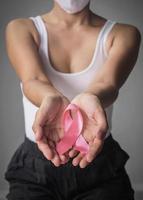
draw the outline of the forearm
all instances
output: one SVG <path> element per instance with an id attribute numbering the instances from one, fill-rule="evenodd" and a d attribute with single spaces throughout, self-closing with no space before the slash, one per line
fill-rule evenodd
<path id="1" fill-rule="evenodd" d="M 24 83 L 23 83 L 22 87 L 23 85 L 23 91 L 25 95 L 35 106 L 40 107 L 41 103 L 42 103 L 43 99 L 49 96 L 55 95 L 59 96 L 62 95 L 53 85 L 47 82 L 44 82 L 40 80 L 35 79 L 37 80 L 30 80 Z"/>
<path id="2" fill-rule="evenodd" d="M 110 85 L 103 83 L 102 83 L 98 82 L 100 83 L 95 83 L 91 85 L 89 85 L 89 87 L 83 92 L 88 92 L 96 95 L 99 99 L 102 104 L 103 108 L 105 108 L 109 106 L 114 103 L 118 96 L 119 91 L 114 87 Z"/>

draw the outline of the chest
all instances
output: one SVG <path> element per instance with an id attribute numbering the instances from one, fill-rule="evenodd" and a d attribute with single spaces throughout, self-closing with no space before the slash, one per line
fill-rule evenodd
<path id="1" fill-rule="evenodd" d="M 48 25 L 48 29 L 47 31 L 48 37 L 47 46 L 49 59 L 52 66 L 52 67 L 58 71 L 66 73 L 72 73 L 79 72 L 87 68 L 90 64 L 95 53 L 97 46 L 97 44 L 102 27 L 92 27 L 80 30 L 64 30 L 66 29 L 56 30 Z M 111 46 L 112 38 L 111 34 L 105 44 L 106 51 L 108 52 Z"/>

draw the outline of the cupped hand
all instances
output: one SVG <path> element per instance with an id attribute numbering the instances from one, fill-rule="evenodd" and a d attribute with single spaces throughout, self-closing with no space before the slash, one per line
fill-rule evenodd
<path id="1" fill-rule="evenodd" d="M 52 161 L 55 166 L 59 166 L 61 164 L 65 164 L 69 159 L 68 152 L 60 156 L 57 152 L 56 149 L 56 145 L 63 136 L 64 135 L 63 128 L 61 122 L 61 117 L 63 112 L 70 102 L 65 96 L 56 95 L 52 95 L 50 96 L 46 96 L 43 100 L 41 105 L 39 108 L 36 113 L 34 122 L 32 128 L 35 134 L 36 143 L 37 143 L 39 149 L 44 155 L 47 159 Z"/>
<path id="2" fill-rule="evenodd" d="M 72 162 L 74 166 L 78 165 L 79 164 L 81 168 L 83 168 L 87 166 L 90 162 L 92 162 L 102 149 L 104 143 L 104 139 L 108 129 L 108 125 L 106 113 L 98 97 L 95 95 L 91 93 L 82 93 L 78 95 L 70 102 L 75 104 L 79 107 L 82 114 L 84 123 L 83 122 L 83 127 L 82 134 L 85 139 L 89 145 L 89 150 L 87 154 L 80 153 L 80 152 L 74 149 L 74 146 L 69 152 L 69 156 L 74 158 Z"/>

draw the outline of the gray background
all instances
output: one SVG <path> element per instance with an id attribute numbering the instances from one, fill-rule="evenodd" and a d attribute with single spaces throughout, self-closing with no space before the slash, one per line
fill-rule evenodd
<path id="1" fill-rule="evenodd" d="M 0 67 L 0 124 L 1 131 L 0 144 L 0 195 L 4 194 L 8 187 L 7 182 L 3 179 L 4 172 L 9 161 L 14 152 L 24 138 L 24 120 L 21 89 L 20 89 L 19 80 L 11 66 L 6 55 L 4 33 L 6 24 L 11 20 L 15 18 L 18 18 L 34 16 L 47 12 L 52 8 L 52 1 L 48 0 L 43 1 L 37 0 L 27 0 L 23 1 L 15 0 L 11 2 L 7 0 L 3 1 L 0 6 L 0 20 L 1 24 L 0 41 L 0 58 L 1 62 Z M 143 108 L 142 104 L 143 100 L 143 74 L 142 57 L 143 49 L 141 44 L 139 56 L 136 64 L 128 79 L 122 88 L 121 88 L 119 96 L 114 105 L 113 120 L 113 127 L 112 132 L 115 138 L 128 153 L 131 157 L 127 163 L 126 168 L 131 179 L 133 186 L 138 193 L 139 196 L 143 189 L 143 163 L 142 159 L 143 133 L 142 129 L 143 123 L 142 112 L 143 114 Z M 91 3 L 91 9 L 96 12 L 96 13 L 109 19 L 124 23 L 135 25 L 143 33 L 143 28 L 142 24 L 143 20 L 143 2 L 136 0 L 107 0 L 93 0 Z"/>

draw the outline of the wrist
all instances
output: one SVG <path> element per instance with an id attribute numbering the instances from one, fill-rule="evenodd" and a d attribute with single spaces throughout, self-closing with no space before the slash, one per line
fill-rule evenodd
<path id="1" fill-rule="evenodd" d="M 59 98 L 63 97 L 63 95 L 57 92 L 48 93 L 50 92 L 48 92 L 44 97 L 44 99 L 52 98 L 55 99 L 59 99 L 57 98 L 61 99 Z"/>
<path id="2" fill-rule="evenodd" d="M 99 95 L 92 92 L 86 91 L 79 94 L 83 97 L 82 95 L 90 95 L 94 96 L 97 100 L 101 102 Z"/>
<path id="3" fill-rule="evenodd" d="M 90 97 L 92 96 L 99 105 L 103 108 L 104 108 L 104 107 L 100 98 L 97 94 L 90 92 L 86 91 L 84 92 L 83 92 L 76 96 L 76 100 L 77 98 L 79 102 L 80 100 L 81 105 L 84 101 L 84 98 L 88 98 L 89 96 L 89 103 L 90 101 Z"/>

